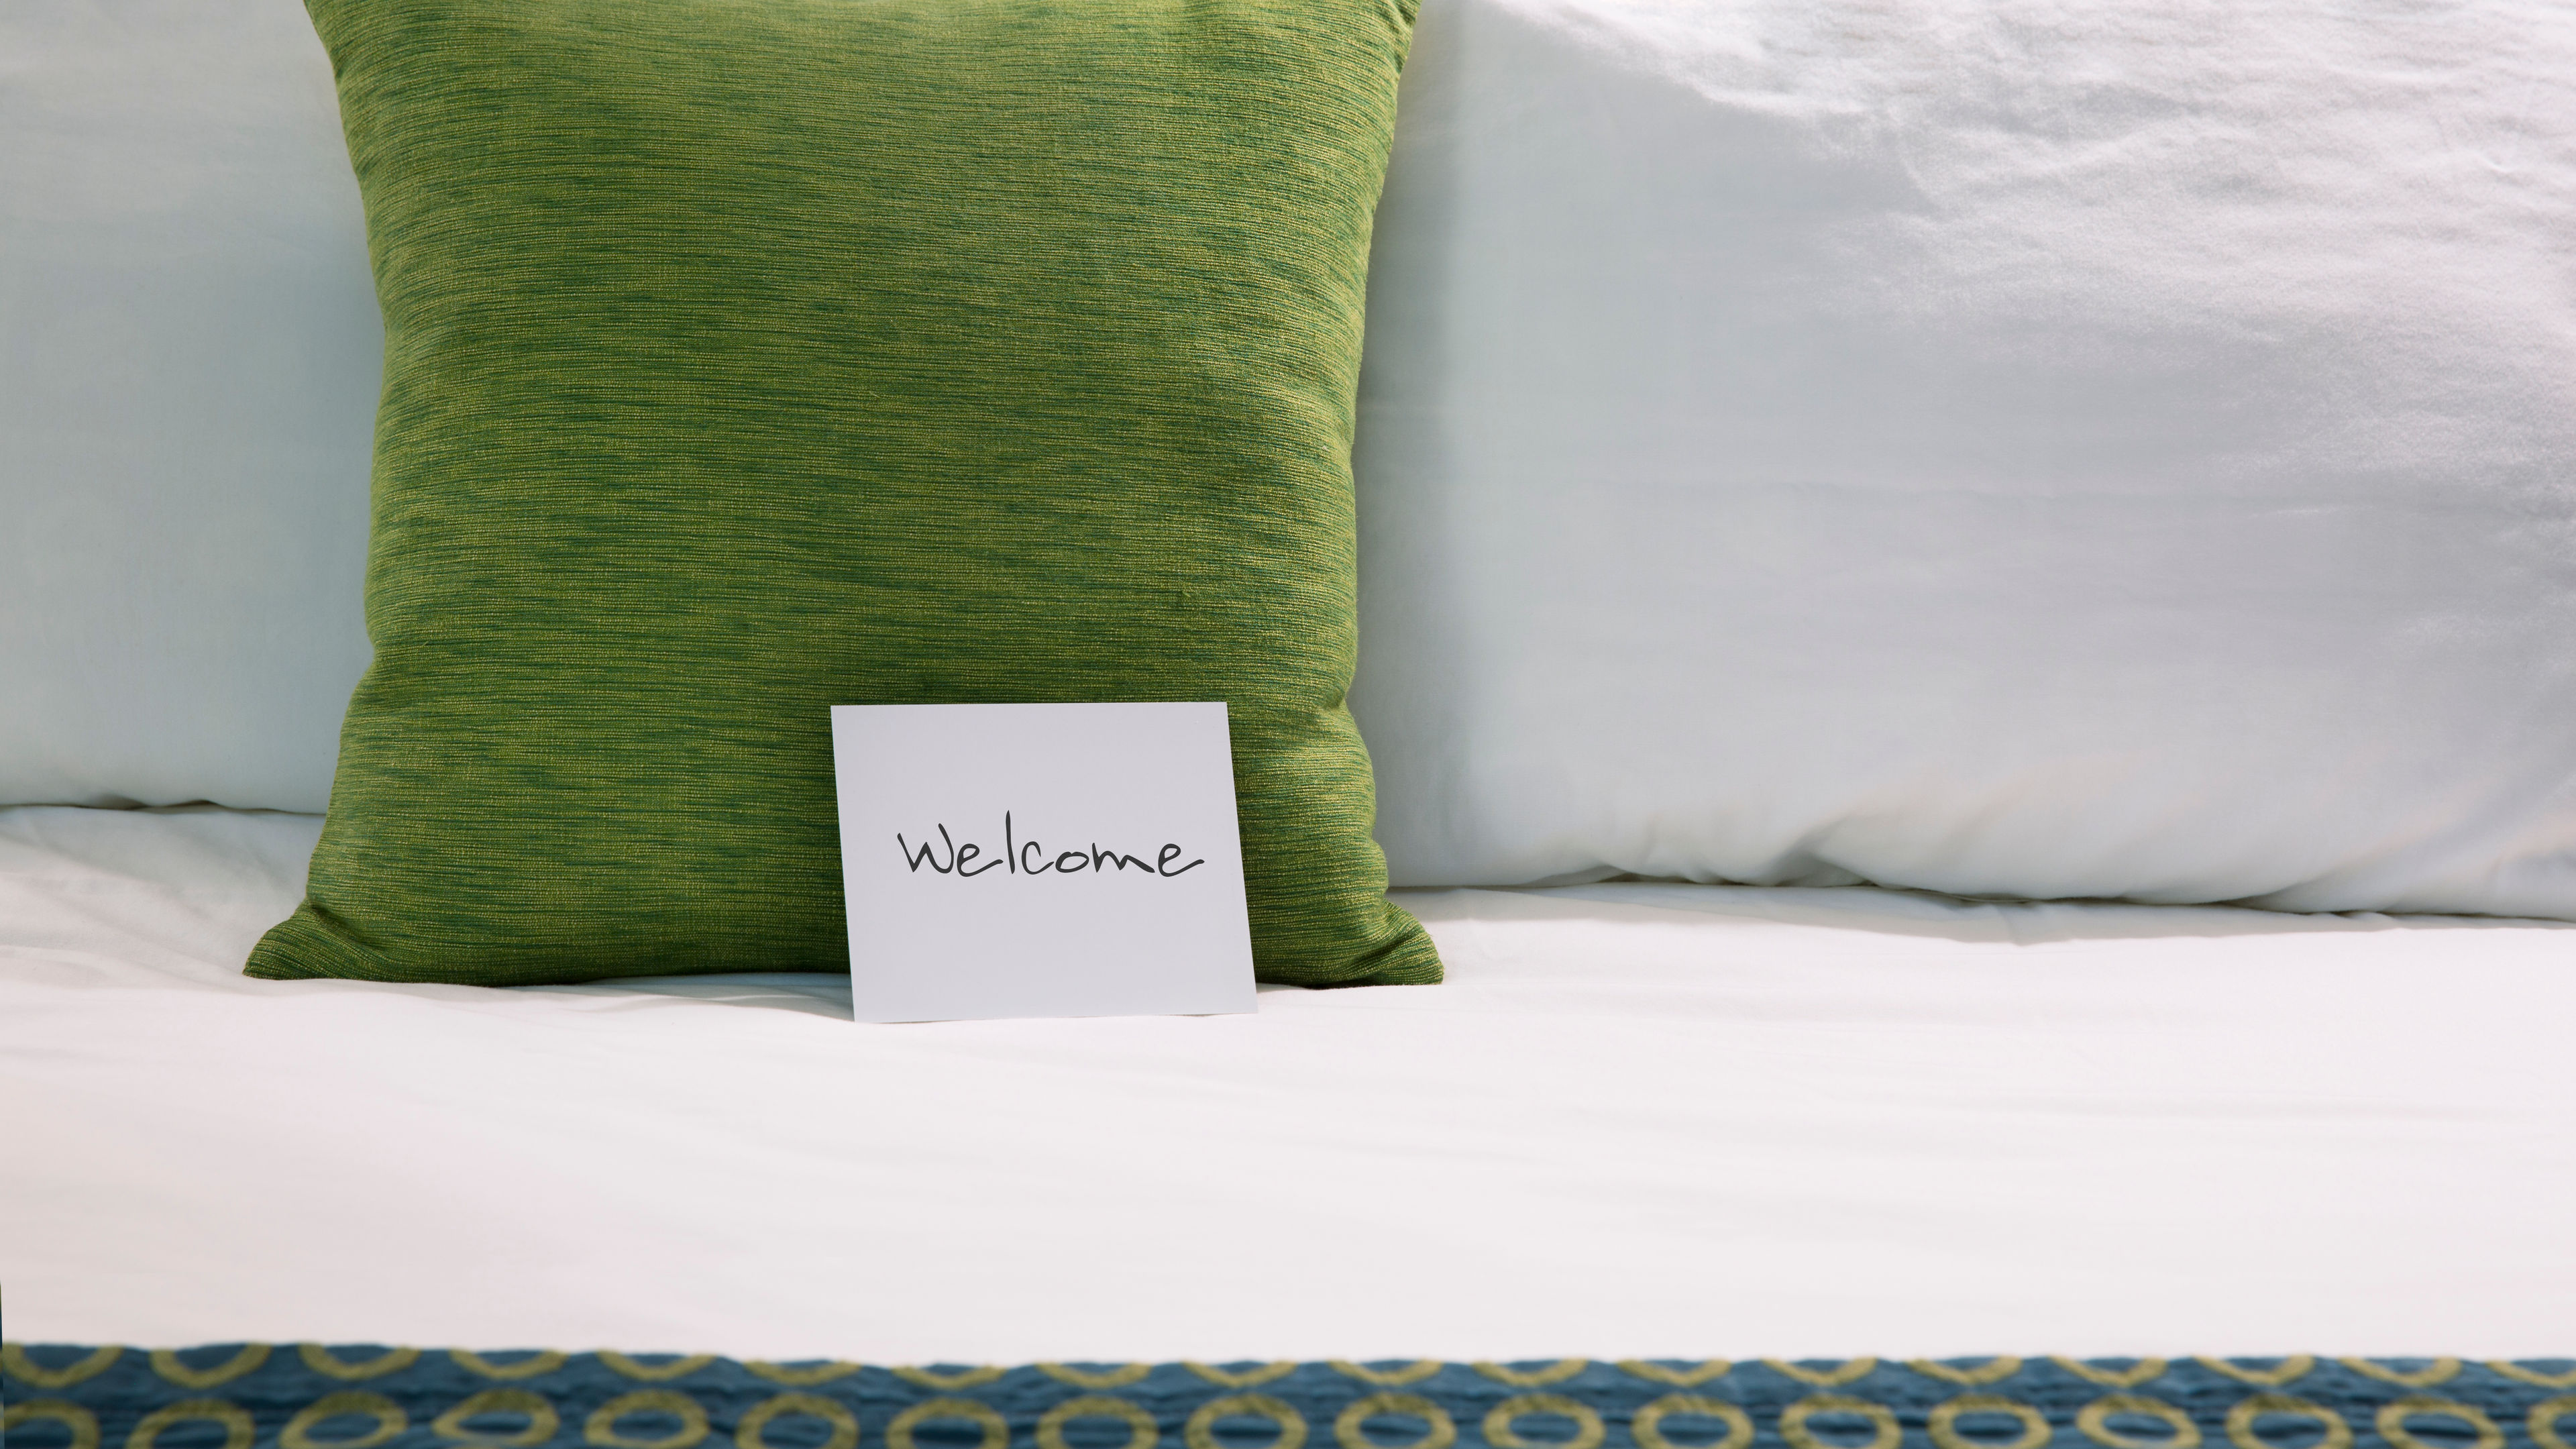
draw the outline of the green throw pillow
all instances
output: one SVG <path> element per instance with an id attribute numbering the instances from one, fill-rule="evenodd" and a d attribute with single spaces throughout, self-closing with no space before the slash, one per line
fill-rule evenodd
<path id="1" fill-rule="evenodd" d="M 837 703 L 1223 699 L 1231 712 L 1256 965 L 1263 979 L 1306 984 L 1437 981 L 1440 965 L 1421 926 L 1385 900 L 1368 759 L 1343 701 L 1356 650 L 1351 442 L 1367 251 L 1412 16 L 1410 0 L 310 0 L 335 70 L 387 330 L 366 605 L 376 660 L 349 704 L 335 789 L 303 906 L 257 945 L 249 974 L 512 984 L 679 972 L 847 969 L 826 710 Z"/>

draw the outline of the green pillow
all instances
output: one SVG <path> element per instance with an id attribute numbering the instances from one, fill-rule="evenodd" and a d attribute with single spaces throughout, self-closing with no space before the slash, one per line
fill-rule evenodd
<path id="1" fill-rule="evenodd" d="M 1343 702 L 1357 644 L 1350 450 L 1367 252 L 1412 13 L 1398 0 L 311 0 L 335 72 L 387 330 L 365 609 L 376 658 L 348 707 L 334 792 L 303 905 L 251 953 L 250 975 L 514 984 L 679 972 L 847 969 L 826 711 L 835 703 L 1222 699 L 1230 705 L 1257 974 L 1292 984 L 1433 982 L 1441 968 L 1421 926 L 1385 900 L 1367 755 Z"/>

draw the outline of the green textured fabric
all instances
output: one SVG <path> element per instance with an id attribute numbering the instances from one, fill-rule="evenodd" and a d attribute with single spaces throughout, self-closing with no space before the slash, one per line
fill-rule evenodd
<path id="1" fill-rule="evenodd" d="M 1257 973 L 1304 984 L 1438 980 L 1428 935 L 1385 899 L 1368 760 L 1343 700 L 1355 659 L 1355 538 L 1348 466 L 1367 251 L 1412 7 L 1387 0 L 313 0 L 365 205 L 387 338 L 366 603 L 376 660 L 349 705 L 334 793 L 303 906 L 257 945 L 249 973 L 508 984 L 678 972 L 847 968 L 826 714 L 833 703 L 1222 699 L 1230 705 Z"/>

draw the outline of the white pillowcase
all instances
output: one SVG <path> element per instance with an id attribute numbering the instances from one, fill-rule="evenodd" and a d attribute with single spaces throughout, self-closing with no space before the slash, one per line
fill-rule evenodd
<path id="1" fill-rule="evenodd" d="M 318 811 L 328 794 L 341 712 L 368 655 L 360 614 L 370 449 L 382 345 L 358 197 L 338 125 L 329 64 L 297 0 L 9 0 L 0 6 L 0 802 L 169 803 L 194 799 Z"/>
<path id="2" fill-rule="evenodd" d="M 1376 240 L 1357 467 L 1363 515 L 1363 669 L 1353 697 L 1379 768 L 1381 837 L 1400 885 L 1568 880 L 1618 873 L 1744 882 L 1875 882 L 1967 893 L 2576 916 L 2576 85 L 2576 12 L 2559 5 L 1891 3 L 1827 0 L 1427 0 Z"/>
<path id="3" fill-rule="evenodd" d="M 1965 892 L 2576 916 L 2576 93 L 2569 13 L 2548 5 L 2063 6 L 1593 0 L 1425 0 L 1376 244 L 1359 450 L 1365 652 L 1355 703 L 1378 761 L 1382 836 L 1399 883 L 1499 883 L 1634 873 L 1719 881 L 1877 881 Z M 327 64 L 297 0 L 12 0 L 0 28 L 0 799 L 321 808 L 346 695 L 366 660 L 359 597 L 380 336 Z"/>

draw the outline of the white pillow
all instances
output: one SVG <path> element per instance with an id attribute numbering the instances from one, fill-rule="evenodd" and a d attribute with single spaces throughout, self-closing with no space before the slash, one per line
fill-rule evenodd
<path id="1" fill-rule="evenodd" d="M 368 654 L 360 616 L 370 448 L 382 344 L 357 194 L 337 122 L 329 64 L 297 0 L 9 0 L 0 6 L 0 802 L 167 803 L 194 799 L 318 811 L 328 793 L 341 711 Z"/>
<path id="2" fill-rule="evenodd" d="M 1426 0 L 1375 250 L 1361 437 L 1365 639 L 1358 707 L 1380 767 L 1381 833 L 1401 883 L 1494 883 L 1635 873 L 1749 881 L 1871 880 L 1960 891 L 2576 915 L 2576 113 L 2576 39 L 2553 7 L 2063 7 Z M 366 661 L 359 596 L 380 336 L 326 62 L 297 0 L 12 0 L 0 28 L 0 799 L 321 807 L 346 694 Z"/>
<path id="3" fill-rule="evenodd" d="M 1363 527 L 1363 670 L 1353 697 L 1380 773 L 1380 832 L 1399 884 L 1502 883 L 1635 874 L 1744 882 L 1876 882 L 1965 893 L 2576 916 L 2576 85 L 2576 11 L 2556 5 L 1892 3 L 1677 0 L 1426 0 L 1375 249 L 1358 458 Z"/>

